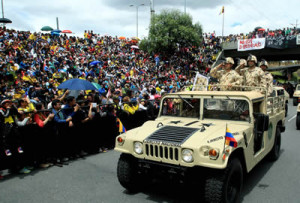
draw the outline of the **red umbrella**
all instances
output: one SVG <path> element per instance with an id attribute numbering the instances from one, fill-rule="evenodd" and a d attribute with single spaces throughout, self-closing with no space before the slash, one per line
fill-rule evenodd
<path id="1" fill-rule="evenodd" d="M 64 30 L 60 33 L 65 33 L 70 34 L 73 32 L 69 30 Z"/>
<path id="2" fill-rule="evenodd" d="M 260 29 L 257 30 L 259 31 L 265 31 L 265 29 L 264 28 L 260 28 Z"/>

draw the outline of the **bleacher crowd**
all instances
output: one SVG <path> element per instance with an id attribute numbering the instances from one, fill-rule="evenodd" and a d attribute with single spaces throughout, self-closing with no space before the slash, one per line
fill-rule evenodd
<path id="1" fill-rule="evenodd" d="M 121 37 L 103 36 L 86 30 L 83 38 L 64 35 L 57 36 L 46 33 L 32 33 L 25 31 L 10 30 L 5 28 L 0 28 L 0 99 L 1 103 L 0 116 L 0 170 L 9 169 L 14 172 L 28 173 L 35 167 L 47 167 L 53 164 L 61 166 L 68 163 L 68 160 L 84 156 L 90 153 L 104 152 L 114 147 L 114 138 L 123 131 L 118 128 L 121 124 L 128 130 L 138 126 L 147 120 L 154 119 L 158 113 L 160 99 L 163 94 L 169 92 L 175 92 L 186 86 L 192 87 L 193 79 L 195 72 L 199 71 L 204 75 L 208 72 L 218 53 L 221 49 L 219 39 L 212 34 L 206 34 L 202 44 L 198 47 L 187 47 L 179 50 L 169 58 L 165 58 L 159 54 L 151 55 L 138 49 L 138 39 Z M 98 90 L 77 91 L 58 89 L 57 87 L 63 82 L 72 78 L 79 78 L 92 82 Z"/>

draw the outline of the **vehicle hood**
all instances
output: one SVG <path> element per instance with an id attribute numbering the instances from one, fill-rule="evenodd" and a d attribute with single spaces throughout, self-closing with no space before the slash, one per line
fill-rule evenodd
<path id="1" fill-rule="evenodd" d="M 131 138 L 137 141 L 146 142 L 150 139 L 150 140 L 154 141 L 156 139 L 151 139 L 151 135 L 155 134 L 159 134 L 158 131 L 166 127 L 169 127 L 169 129 L 173 129 L 172 133 L 176 137 L 176 126 L 184 134 L 184 128 L 187 128 L 187 132 L 193 130 L 193 132 L 188 135 L 184 135 L 187 138 L 182 140 L 182 142 L 177 142 L 178 146 L 190 147 L 193 148 L 193 146 L 199 146 L 199 143 L 211 145 L 212 144 L 224 144 L 226 131 L 226 126 L 238 141 L 241 138 L 243 133 L 248 129 L 250 124 L 246 122 L 224 121 L 225 120 L 219 121 L 214 120 L 212 121 L 206 121 L 194 119 L 186 118 L 177 118 L 173 119 L 167 118 L 160 118 L 154 121 L 148 121 L 142 126 L 137 129 L 133 133 L 129 135 L 130 131 L 129 130 L 127 138 Z M 159 135 L 155 138 L 164 145 L 168 145 L 168 143 L 173 143 L 175 142 L 162 139 Z M 164 135 L 167 136 L 166 131 Z M 188 132 L 185 133 L 188 134 Z"/>

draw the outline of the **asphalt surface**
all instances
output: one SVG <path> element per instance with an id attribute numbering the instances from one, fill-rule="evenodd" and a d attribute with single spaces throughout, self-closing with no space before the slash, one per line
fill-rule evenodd
<path id="1" fill-rule="evenodd" d="M 96 155 L 88 156 L 83 159 L 78 159 L 61 168 L 55 166 L 45 169 L 37 169 L 26 175 L 6 175 L 4 179 L 0 180 L 0 202 L 15 202 L 30 203 L 41 202 L 45 203 L 62 202 L 70 202 L 74 203 L 79 202 L 128 202 L 132 203 L 149 202 L 196 202 L 197 196 L 201 195 L 194 191 L 185 185 L 156 182 L 142 192 L 134 194 L 128 194 L 126 190 L 120 185 L 117 179 L 116 170 L 118 160 L 120 153 L 113 151 L 109 151 L 106 153 L 101 153 Z M 300 196 L 299 188 L 300 184 L 300 158 L 299 154 L 300 136 L 300 131 L 296 131 L 296 121 L 293 117 L 296 113 L 296 107 L 292 106 L 292 99 L 289 102 L 289 112 L 286 121 L 286 132 L 282 134 L 282 140 L 281 155 L 278 161 L 272 162 L 265 160 L 255 167 L 250 174 L 248 174 L 244 183 L 242 199 L 243 202 L 300 202 Z"/>

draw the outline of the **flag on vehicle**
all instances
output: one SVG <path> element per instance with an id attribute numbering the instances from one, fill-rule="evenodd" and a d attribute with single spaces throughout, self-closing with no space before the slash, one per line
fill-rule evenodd
<path id="1" fill-rule="evenodd" d="M 225 144 L 231 146 L 235 148 L 237 147 L 237 142 L 233 135 L 228 128 L 229 127 L 226 127 L 225 142 Z"/>
<path id="2" fill-rule="evenodd" d="M 126 131 L 125 127 L 124 126 L 119 118 L 117 118 L 118 128 L 119 126 L 119 132 L 121 133 L 125 133 Z"/>

